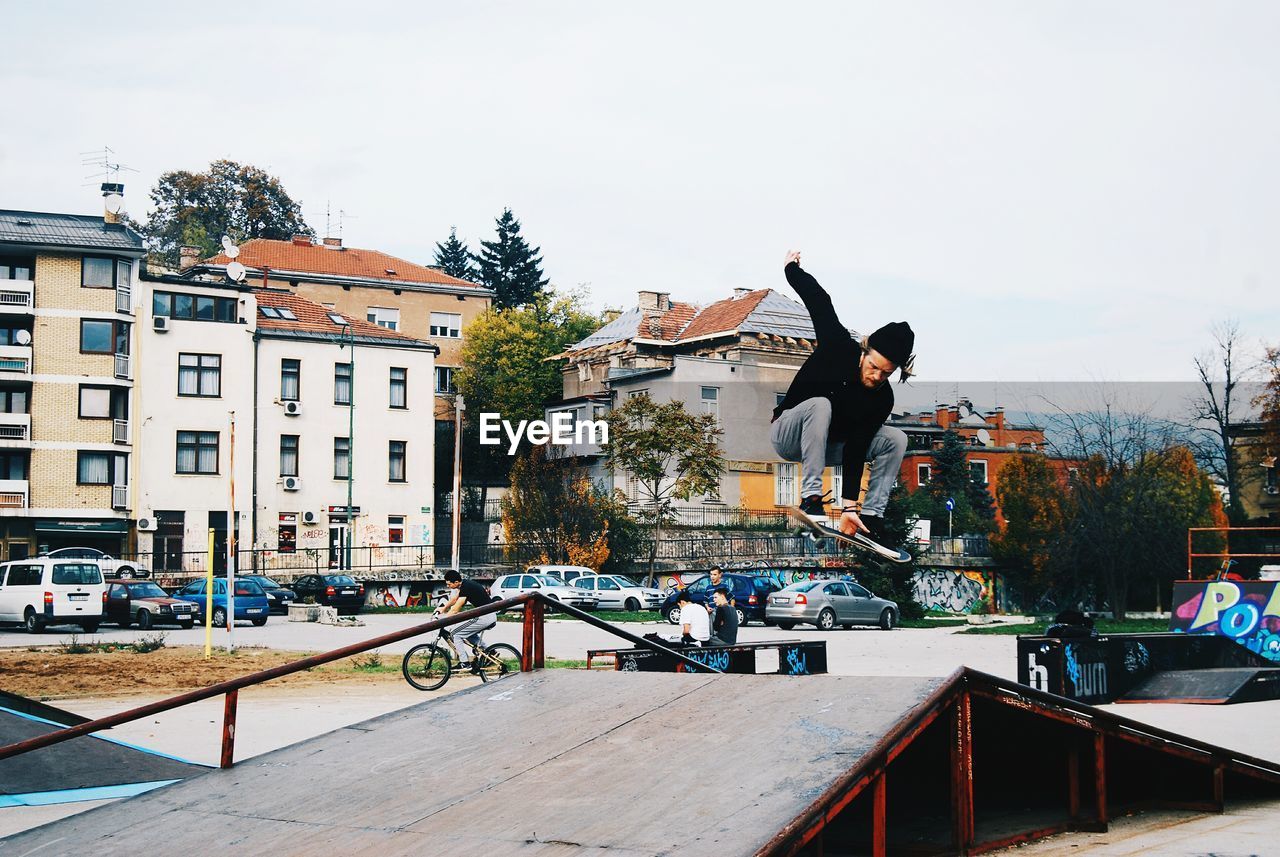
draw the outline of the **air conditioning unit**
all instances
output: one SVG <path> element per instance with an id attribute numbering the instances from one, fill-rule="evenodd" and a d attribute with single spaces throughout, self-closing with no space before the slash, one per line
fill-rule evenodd
<path id="1" fill-rule="evenodd" d="M 283 402 L 284 415 L 297 416 L 302 413 L 300 401 L 287 401 Z"/>
<path id="2" fill-rule="evenodd" d="M 137 518 L 136 527 L 139 532 L 153 532 L 157 530 L 157 519 L 153 516 L 141 516 Z"/>
<path id="3" fill-rule="evenodd" d="M 317 513 L 313 511 L 305 511 L 301 513 L 302 524 L 312 525 L 317 523 L 318 517 Z"/>
<path id="4" fill-rule="evenodd" d="M 167 332 L 169 329 L 170 319 L 165 316 L 155 316 L 153 319 L 153 329 L 157 332 Z"/>
<path id="5" fill-rule="evenodd" d="M 281 478 L 280 483 L 285 491 L 298 491 L 301 487 L 301 481 L 299 477 L 293 476 Z"/>

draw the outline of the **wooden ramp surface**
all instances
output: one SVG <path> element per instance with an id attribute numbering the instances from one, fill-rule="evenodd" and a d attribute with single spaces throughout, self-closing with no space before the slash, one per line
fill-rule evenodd
<path id="1" fill-rule="evenodd" d="M 947 679 L 593 673 L 552 669 L 475 687 L 346 728 L 24 833 L 0 842 L 3 857 L 31 852 L 137 855 L 139 843 L 196 844 L 201 853 L 341 854 L 398 855 L 611 855 L 633 857 L 752 854 L 858 761 L 891 727 Z"/>

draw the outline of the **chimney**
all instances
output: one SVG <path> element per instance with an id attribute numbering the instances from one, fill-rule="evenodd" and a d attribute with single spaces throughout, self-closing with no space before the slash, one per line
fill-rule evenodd
<path id="1" fill-rule="evenodd" d="M 312 246 L 312 241 L 310 237 L 305 235 L 295 234 L 292 237 L 292 244 L 299 246 Z"/>
<path id="2" fill-rule="evenodd" d="M 104 200 L 104 224 L 121 224 L 120 212 L 123 208 L 123 199 L 124 185 L 117 183 L 101 183 L 101 189 Z"/>
<path id="3" fill-rule="evenodd" d="M 340 249 L 342 246 L 342 239 L 339 237 L 325 237 L 323 240 L 323 245 L 327 247 Z"/>
<path id="4" fill-rule="evenodd" d="M 186 269 L 192 267 L 200 261 L 201 255 L 201 248 L 194 246 L 182 246 L 179 251 L 180 253 L 180 269 Z"/>
<path id="5" fill-rule="evenodd" d="M 638 302 L 639 308 L 645 311 L 646 316 L 655 313 L 664 313 L 670 309 L 669 293 L 641 290 L 638 294 Z"/>

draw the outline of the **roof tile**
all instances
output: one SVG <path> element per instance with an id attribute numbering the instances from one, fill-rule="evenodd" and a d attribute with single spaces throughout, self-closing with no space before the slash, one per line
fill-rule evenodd
<path id="1" fill-rule="evenodd" d="M 381 281 L 386 284 L 407 283 L 424 283 L 480 289 L 480 285 L 448 275 L 437 269 L 421 265 L 374 250 L 349 247 L 336 248 L 321 244 L 297 244 L 293 242 L 269 239 L 251 239 L 240 246 L 240 254 L 236 260 L 248 267 L 259 269 L 266 267 L 274 270 L 364 278 Z M 225 265 L 233 260 L 221 253 L 203 261 L 207 265 Z"/>
<path id="2" fill-rule="evenodd" d="M 343 328 L 329 317 L 331 313 L 348 320 L 354 334 L 362 337 L 417 342 L 414 338 L 363 320 L 348 317 L 290 292 L 270 289 L 255 289 L 254 293 L 259 307 L 287 308 L 295 315 L 297 320 L 270 318 L 259 313 L 257 324 L 258 328 L 338 335 Z"/>

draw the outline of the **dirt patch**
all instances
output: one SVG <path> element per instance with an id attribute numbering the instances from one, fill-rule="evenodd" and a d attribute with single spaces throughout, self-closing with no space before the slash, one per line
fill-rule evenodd
<path id="1" fill-rule="evenodd" d="M 205 661 L 203 647 L 167 647 L 143 654 L 127 650 L 65 654 L 56 647 L 42 647 L 37 650 L 0 650 L 0 687 L 14 693 L 41 700 L 89 697 L 144 695 L 153 697 L 193 690 L 297 660 L 312 654 L 259 648 L 241 648 L 232 653 L 215 649 L 210 660 Z M 268 681 L 263 687 L 342 684 L 365 685 L 402 681 L 399 655 L 382 655 L 380 665 L 374 655 L 364 654 Z"/>

